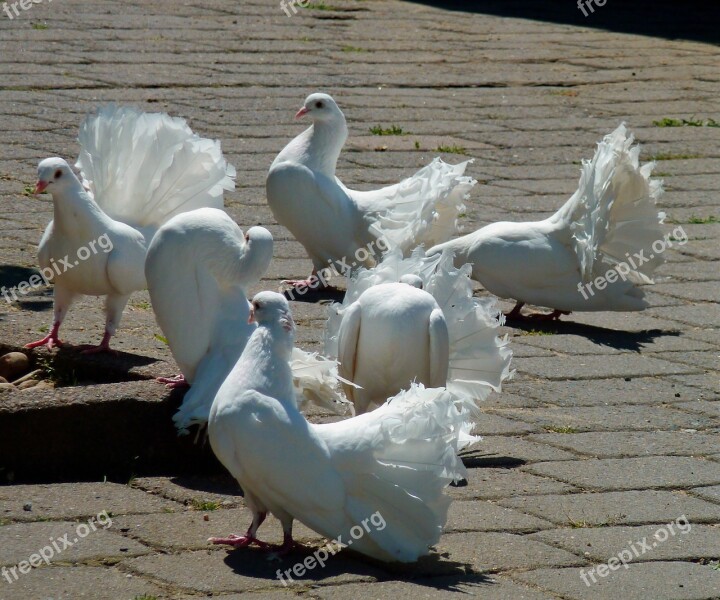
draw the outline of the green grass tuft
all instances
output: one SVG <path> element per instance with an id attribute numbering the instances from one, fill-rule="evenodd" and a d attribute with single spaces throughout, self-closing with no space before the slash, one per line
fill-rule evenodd
<path id="1" fill-rule="evenodd" d="M 407 135 L 400 126 L 392 125 L 388 128 L 384 128 L 380 125 L 375 125 L 377 126 L 370 127 L 369 131 L 374 135 L 381 136 L 392 136 Z"/>
<path id="2" fill-rule="evenodd" d="M 464 147 L 456 145 L 439 145 L 436 150 L 438 152 L 463 155 L 467 155 L 467 151 Z"/>

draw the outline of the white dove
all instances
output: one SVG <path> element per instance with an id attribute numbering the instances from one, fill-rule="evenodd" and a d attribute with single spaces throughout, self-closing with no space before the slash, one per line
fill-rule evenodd
<path id="1" fill-rule="evenodd" d="M 502 381 L 511 375 L 510 366 L 512 355 L 507 339 L 497 336 L 503 320 L 493 299 L 474 298 L 467 265 L 458 270 L 453 267 L 451 253 L 426 258 L 419 248 L 404 260 L 399 250 L 389 251 L 374 269 L 358 271 L 348 283 L 348 288 L 343 304 L 332 304 L 326 325 L 325 346 L 327 355 L 338 359 L 340 375 L 357 386 L 344 385 L 345 393 L 354 403 L 357 415 L 378 405 L 416 381 L 430 387 L 445 387 L 468 401 L 468 408 L 472 413 L 476 402 L 486 398 L 491 390 L 500 391 Z"/>
<path id="2" fill-rule="evenodd" d="M 652 283 L 651 274 L 663 261 L 662 255 L 652 250 L 653 242 L 667 238 L 661 227 L 665 214 L 657 211 L 656 203 L 662 192 L 661 182 L 649 179 L 654 163 L 639 166 L 639 146 L 633 146 L 633 138 L 622 123 L 615 131 L 603 139 L 591 161 L 583 161 L 578 191 L 552 216 L 539 222 L 499 222 L 488 225 L 475 232 L 430 248 L 428 256 L 448 249 L 455 252 L 455 265 L 472 264 L 472 277 L 498 297 L 515 299 L 517 303 L 508 318 L 522 318 L 521 308 L 526 303 L 553 308 L 552 314 L 531 316 L 554 319 L 571 311 L 638 311 L 649 306 L 638 284 Z"/>
<path id="3" fill-rule="evenodd" d="M 438 158 L 411 177 L 397 184 L 377 190 L 360 192 L 346 188 L 335 175 L 337 161 L 348 134 L 345 117 L 331 96 L 316 92 L 308 97 L 296 117 L 309 116 L 313 122 L 310 127 L 290 142 L 279 154 L 271 165 L 266 183 L 268 204 L 277 222 L 287 228 L 304 247 L 313 263 L 313 273 L 309 280 L 289 282 L 294 285 L 322 286 L 326 284 L 325 269 L 334 269 L 346 274 L 360 265 L 371 266 L 384 250 L 395 247 L 408 251 L 420 244 L 432 245 L 449 239 L 456 231 L 456 217 L 464 209 L 463 201 L 476 181 L 463 175 L 469 161 L 450 166 Z"/>
<path id="4" fill-rule="evenodd" d="M 241 485 L 247 505 L 254 516 L 246 535 L 209 539 L 212 543 L 244 547 L 252 544 L 267 546 L 256 538 L 257 530 L 269 511 L 281 521 L 285 537 L 279 553 L 287 553 L 293 548 L 292 525 L 294 518 L 330 539 L 352 543 L 352 549 L 382 561 L 412 561 L 426 554 L 442 533 L 450 500 L 442 491 L 451 480 L 464 477 L 464 467 L 456 455 L 459 449 L 476 439 L 466 434 L 470 427 L 466 410 L 456 405 L 450 391 L 413 386 L 373 412 L 331 424 L 311 425 L 298 410 L 292 391 L 292 378 L 287 362 L 293 347 L 294 323 L 285 298 L 273 292 L 263 292 L 253 297 L 253 313 L 258 325 L 242 355 L 214 399 L 209 422 L 209 438 L 215 454 Z M 372 527 L 369 523 L 382 520 L 383 527 Z M 359 526 L 363 535 L 355 535 Z"/>
<path id="5" fill-rule="evenodd" d="M 219 209 L 203 208 L 175 216 L 161 227 L 152 240 L 147 255 L 145 270 L 149 293 L 156 318 L 182 374 L 173 378 L 159 378 L 171 387 L 190 387 L 173 419 L 178 429 L 185 434 L 192 425 L 203 426 L 207 421 L 213 399 L 220 386 L 237 361 L 257 324 L 249 322 L 250 308 L 246 290 L 260 281 L 272 259 L 273 237 L 264 227 L 252 227 L 244 234 L 234 220 Z M 337 364 L 295 348 L 292 364 L 294 380 L 298 393 L 303 393 L 316 403 L 339 412 L 346 407 L 347 401 L 335 391 Z"/>
<path id="6" fill-rule="evenodd" d="M 206 206 L 222 208 L 223 192 L 234 188 L 235 169 L 223 159 L 219 142 L 201 138 L 192 132 L 184 120 L 163 114 L 146 114 L 132 108 L 109 105 L 88 116 L 81 125 L 78 139 L 81 149 L 77 164 L 83 178 L 82 184 L 62 158 L 49 158 L 40 162 L 35 193 L 48 192 L 53 196 L 54 215 L 39 244 L 39 262 L 42 269 L 51 271 L 54 264 L 54 314 L 49 335 L 25 347 L 61 345 L 58 331 L 74 299 L 79 295 L 106 296 L 106 322 L 104 335 L 100 345 L 89 348 L 86 352 L 108 351 L 110 339 L 119 325 L 123 310 L 132 292 L 146 288 L 144 269 L 146 249 L 158 227 L 176 214 Z M 96 251 L 99 239 L 103 252 Z"/>

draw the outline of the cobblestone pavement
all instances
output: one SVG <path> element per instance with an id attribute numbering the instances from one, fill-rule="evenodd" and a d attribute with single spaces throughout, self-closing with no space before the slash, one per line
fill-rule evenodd
<path id="1" fill-rule="evenodd" d="M 470 470 L 469 485 L 449 490 L 456 501 L 437 553 L 413 566 L 389 567 L 343 553 L 284 587 L 274 575 L 303 559 L 301 554 L 273 563 L 258 551 L 209 548 L 206 537 L 244 529 L 249 516 L 232 482 L 221 478 L 138 477 L 128 482 L 0 486 L 0 566 L 13 567 L 65 535 L 72 544 L 29 573 L 0 571 L 0 600 L 174 598 L 318 598 L 422 598 L 476 596 L 488 599 L 720 599 L 720 469 L 718 368 L 720 313 L 718 302 L 720 127 L 658 127 L 659 119 L 720 120 L 717 108 L 720 50 L 711 44 L 592 29 L 591 16 L 580 26 L 443 9 L 392 0 L 331 0 L 286 16 L 278 2 L 209 0 L 138 2 L 58 0 L 30 4 L 12 19 L 0 11 L 0 277 L 5 286 L 23 280 L 35 263 L 36 245 L 52 211 L 48 199 L 29 196 L 38 160 L 55 154 L 74 160 L 76 131 L 84 113 L 102 101 L 124 102 L 185 117 L 199 134 L 220 138 L 227 156 L 238 168 L 238 190 L 229 195 L 229 212 L 241 225 L 268 224 L 276 240 L 276 258 L 262 287 L 276 289 L 281 279 L 307 275 L 311 265 L 287 231 L 274 223 L 264 199 L 264 176 L 273 157 L 303 126 L 291 118 L 307 94 L 318 89 L 334 94 L 349 120 L 350 135 L 338 172 L 348 185 L 370 187 L 397 181 L 430 161 L 440 145 L 458 152 L 441 155 L 450 162 L 475 157 L 470 173 L 478 179 L 464 222 L 466 231 L 495 220 L 544 218 L 576 189 L 580 158 L 592 156 L 596 142 L 625 119 L 643 145 L 643 159 L 655 158 L 667 191 L 661 203 L 673 228 L 681 224 L 691 241 L 671 249 L 649 296 L 653 307 L 640 314 L 573 314 L 557 324 L 510 329 L 517 373 L 503 393 L 487 400 L 478 430 L 485 438 L 465 459 Z M 159 340 L 146 293 L 133 296 L 115 345 L 125 353 L 159 359 L 138 361 L 136 378 L 175 371 L 168 352 Z M 46 292 L 0 308 L 0 343 L 15 348 L 37 337 L 50 321 L 51 297 Z M 97 343 L 102 333 L 101 301 L 93 299 L 78 303 L 63 329 L 71 343 Z M 319 349 L 325 308 L 318 304 L 294 303 L 301 347 Z M 28 390 L 0 396 L 0 403 L 51 400 L 53 390 Z M 378 137 L 369 132 L 371 125 L 402 127 L 403 135 Z M 635 548 L 627 569 L 600 565 Z M 105 510 L 112 520 L 108 528 L 87 522 Z M 314 532 L 298 527 L 299 539 L 318 542 Z M 266 538 L 280 540 L 279 527 L 267 525 Z"/>

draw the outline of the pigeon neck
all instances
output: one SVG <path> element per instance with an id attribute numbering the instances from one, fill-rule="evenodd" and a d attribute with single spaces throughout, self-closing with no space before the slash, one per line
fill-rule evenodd
<path id="1" fill-rule="evenodd" d="M 313 171 L 320 172 L 329 177 L 334 179 L 338 157 L 347 138 L 347 127 L 344 120 L 340 121 L 317 121 L 301 135 L 306 135 L 305 145 L 305 165 Z"/>
<path id="2" fill-rule="evenodd" d="M 272 397 L 289 406 L 297 407 L 294 394 L 291 370 L 289 364 L 293 346 L 293 336 L 282 329 L 279 323 L 260 325 L 250 338 L 237 365 L 246 376 L 246 381 L 242 381 L 241 385 Z"/>
<path id="3" fill-rule="evenodd" d="M 53 193 L 54 217 L 54 223 L 57 228 L 68 234 L 83 233 L 97 224 L 102 224 L 106 216 L 97 204 L 76 179 L 60 191 Z"/>

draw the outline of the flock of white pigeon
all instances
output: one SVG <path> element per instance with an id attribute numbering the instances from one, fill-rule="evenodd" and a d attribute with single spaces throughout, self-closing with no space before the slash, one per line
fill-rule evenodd
<path id="1" fill-rule="evenodd" d="M 253 519 L 245 535 L 210 539 L 220 545 L 269 547 L 255 536 L 268 511 L 282 522 L 285 542 L 275 550 L 282 554 L 293 550 L 292 525 L 295 518 L 329 539 L 348 538 L 350 530 L 379 511 L 387 525 L 355 540 L 352 549 L 383 561 L 413 561 L 430 552 L 443 531 L 450 501 L 443 488 L 467 475 L 457 453 L 479 439 L 471 434 L 479 402 L 511 375 L 509 342 L 497 333 L 504 320 L 493 297 L 473 297 L 473 278 L 492 294 L 518 301 L 510 316 L 520 318 L 523 303 L 550 307 L 554 313 L 530 315 L 536 318 L 555 318 L 570 311 L 641 310 L 647 306 L 640 284 L 650 282 L 659 257 L 586 298 L 577 289 L 662 236 L 662 214 L 656 210 L 661 184 L 650 179 L 651 165 L 639 166 L 639 150 L 623 124 L 600 142 L 592 160 L 583 162 L 578 190 L 552 217 L 538 222 L 497 222 L 455 239 L 457 220 L 476 181 L 464 174 L 469 162 L 451 166 L 438 158 L 410 178 L 381 190 L 360 192 L 347 188 L 335 175 L 337 161 L 348 134 L 344 114 L 329 94 L 311 94 L 295 117 L 308 117 L 313 123 L 280 152 L 268 171 L 266 193 L 273 216 L 303 245 L 314 266 L 310 280 L 287 282 L 292 286 L 323 285 L 322 270 L 333 267 L 348 277 L 344 302 L 331 305 L 326 325 L 324 357 L 294 348 L 295 324 L 285 295 L 265 290 L 248 302 L 246 290 L 260 281 L 273 258 L 273 237 L 267 229 L 255 226 L 244 232 L 223 210 L 224 192 L 234 189 L 235 170 L 223 157 L 219 142 L 198 137 L 182 119 L 111 105 L 97 109 L 80 125 L 77 173 L 60 157 L 40 161 L 36 191 L 51 193 L 55 213 L 39 244 L 41 268 L 106 234 L 113 250 L 93 255 L 54 278 L 54 315 L 49 335 L 27 346 L 60 346 L 59 329 L 74 299 L 80 295 L 106 296 L 106 326 L 101 344 L 85 352 L 107 351 L 131 292 L 148 288 L 156 318 L 182 374 L 162 380 L 170 386 L 189 388 L 174 421 L 180 432 L 205 424 L 213 451 L 240 484 Z M 310 424 L 300 410 L 306 400 L 353 416 L 328 424 Z"/>

